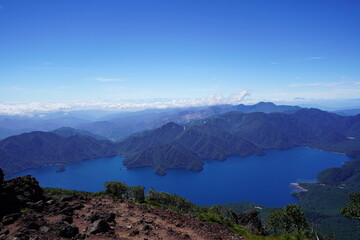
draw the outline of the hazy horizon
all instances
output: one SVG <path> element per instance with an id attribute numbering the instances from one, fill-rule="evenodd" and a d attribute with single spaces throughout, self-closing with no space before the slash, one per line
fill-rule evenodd
<path id="1" fill-rule="evenodd" d="M 112 0 L 104 1 L 92 0 L 66 1 L 0 0 L 0 114 L 25 114 L 29 113 L 96 109 L 100 110 L 123 111 L 159 108 L 206 106 L 225 104 L 253 104 L 261 101 L 310 107 L 318 107 L 325 110 L 360 108 L 360 3 L 355 1 L 292 1 L 282 0 L 268 1 L 264 0 L 244 1 L 207 1 L 203 0 L 189 1 L 118 1 Z"/>

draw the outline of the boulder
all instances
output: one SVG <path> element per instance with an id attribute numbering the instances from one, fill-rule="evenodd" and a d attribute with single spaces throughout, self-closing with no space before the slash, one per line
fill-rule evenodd
<path id="1" fill-rule="evenodd" d="M 61 211 L 60 209 L 60 213 L 71 216 L 73 215 L 75 210 L 79 210 L 83 208 L 84 206 L 83 204 L 79 203 L 80 204 L 71 205 L 64 207 Z"/>
<path id="2" fill-rule="evenodd" d="M 71 216 L 66 215 L 62 217 L 61 220 L 62 221 L 66 222 L 70 224 L 73 223 L 73 217 Z"/>
<path id="3" fill-rule="evenodd" d="M 73 199 L 73 197 L 68 195 L 64 195 L 60 197 L 60 201 L 62 202 L 66 202 L 74 200 Z"/>
<path id="4" fill-rule="evenodd" d="M 36 203 L 44 198 L 43 191 L 36 179 L 30 176 L 23 176 L 25 177 L 20 177 L 9 180 L 2 183 L 2 189 L 0 199 L 0 217 L 12 213 L 18 212 L 22 209 L 32 207 L 28 205 L 31 204 Z"/>
<path id="5" fill-rule="evenodd" d="M 21 213 L 15 213 L 7 215 L 2 218 L 2 223 L 5 225 L 11 224 L 15 222 L 17 219 L 21 217 Z"/>
<path id="6" fill-rule="evenodd" d="M 62 221 L 57 223 L 60 237 L 71 238 L 75 236 L 79 233 L 79 229 L 75 225 L 71 224 Z"/>
<path id="7" fill-rule="evenodd" d="M 45 208 L 45 204 L 43 200 L 39 200 L 41 201 L 35 202 L 36 203 L 30 202 L 26 203 L 29 208 L 33 209 L 38 212 L 42 212 L 44 209 Z"/>
<path id="8" fill-rule="evenodd" d="M 107 222 L 105 220 L 101 219 L 97 220 L 89 226 L 88 230 L 90 234 L 102 233 L 107 232 L 109 230 L 109 226 Z"/>
<path id="9" fill-rule="evenodd" d="M 91 223 L 95 222 L 97 220 L 102 219 L 106 221 L 107 222 L 113 222 L 115 221 L 115 217 L 116 217 L 115 213 L 111 212 L 97 212 L 95 213 L 91 213 L 90 218 Z"/>

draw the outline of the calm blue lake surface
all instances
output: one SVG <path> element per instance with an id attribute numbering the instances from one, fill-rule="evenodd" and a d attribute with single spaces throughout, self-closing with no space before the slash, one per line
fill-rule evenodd
<path id="1" fill-rule="evenodd" d="M 123 157 L 118 157 L 89 160 L 78 163 L 67 165 L 64 172 L 57 173 L 58 166 L 50 166 L 25 171 L 13 176 L 31 175 L 37 178 L 42 187 L 54 187 L 95 192 L 104 189 L 103 185 L 104 181 L 123 181 L 132 186 L 142 185 L 148 189 L 153 188 L 159 191 L 164 191 L 182 196 L 199 205 L 210 205 L 244 201 L 247 201 L 266 206 L 280 206 L 297 201 L 291 194 L 292 188 L 290 183 L 315 181 L 317 173 L 329 167 L 339 167 L 345 162 L 351 160 L 347 155 L 326 152 L 307 148 L 295 148 L 290 150 L 267 150 L 265 156 L 231 157 L 224 161 L 206 160 L 203 171 L 197 172 L 186 170 L 169 170 L 166 176 L 155 175 L 152 168 L 145 168 L 126 170 L 122 163 Z"/>

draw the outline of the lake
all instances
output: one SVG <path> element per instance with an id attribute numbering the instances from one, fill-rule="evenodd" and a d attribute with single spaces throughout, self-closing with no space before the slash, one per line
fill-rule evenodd
<path id="1" fill-rule="evenodd" d="M 345 162 L 352 159 L 348 156 L 341 154 L 326 152 L 314 149 L 300 147 L 287 150 L 267 150 L 265 156 L 229 157 L 224 161 L 206 160 L 203 171 L 198 172 L 186 170 L 168 170 L 167 175 L 163 176 L 155 175 L 152 168 L 126 169 L 122 163 L 123 157 L 118 157 L 88 160 L 78 163 L 67 165 L 64 172 L 55 172 L 60 166 L 49 166 L 25 171 L 12 176 L 32 175 L 37 178 L 42 187 L 53 187 L 94 192 L 104 190 L 103 183 L 107 181 L 122 181 L 131 186 L 144 185 L 147 190 L 151 188 L 182 196 L 197 204 L 207 206 L 226 203 L 247 201 L 266 206 L 283 206 L 290 203 L 295 203 L 296 199 L 291 194 L 293 188 L 289 183 L 300 182 L 315 182 L 317 173 L 327 168 L 334 167 L 340 167 Z"/>

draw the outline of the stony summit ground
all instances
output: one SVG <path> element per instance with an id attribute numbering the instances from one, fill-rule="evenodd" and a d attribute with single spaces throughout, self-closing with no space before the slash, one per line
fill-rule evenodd
<path id="1" fill-rule="evenodd" d="M 0 239 L 30 239 L 34 240 L 47 239 L 121 239 L 123 240 L 128 239 L 162 239 L 166 240 L 175 239 L 242 239 L 242 237 L 233 233 L 224 227 L 220 225 L 203 222 L 197 220 L 193 217 L 188 215 L 183 215 L 164 209 L 138 205 L 130 202 L 120 202 L 109 197 L 105 196 L 98 197 L 82 196 L 75 197 L 67 196 L 51 196 L 45 200 L 41 200 L 33 205 L 32 209 L 24 209 L 22 213 L 12 214 L 5 217 L 0 225 L 1 226 Z"/>

